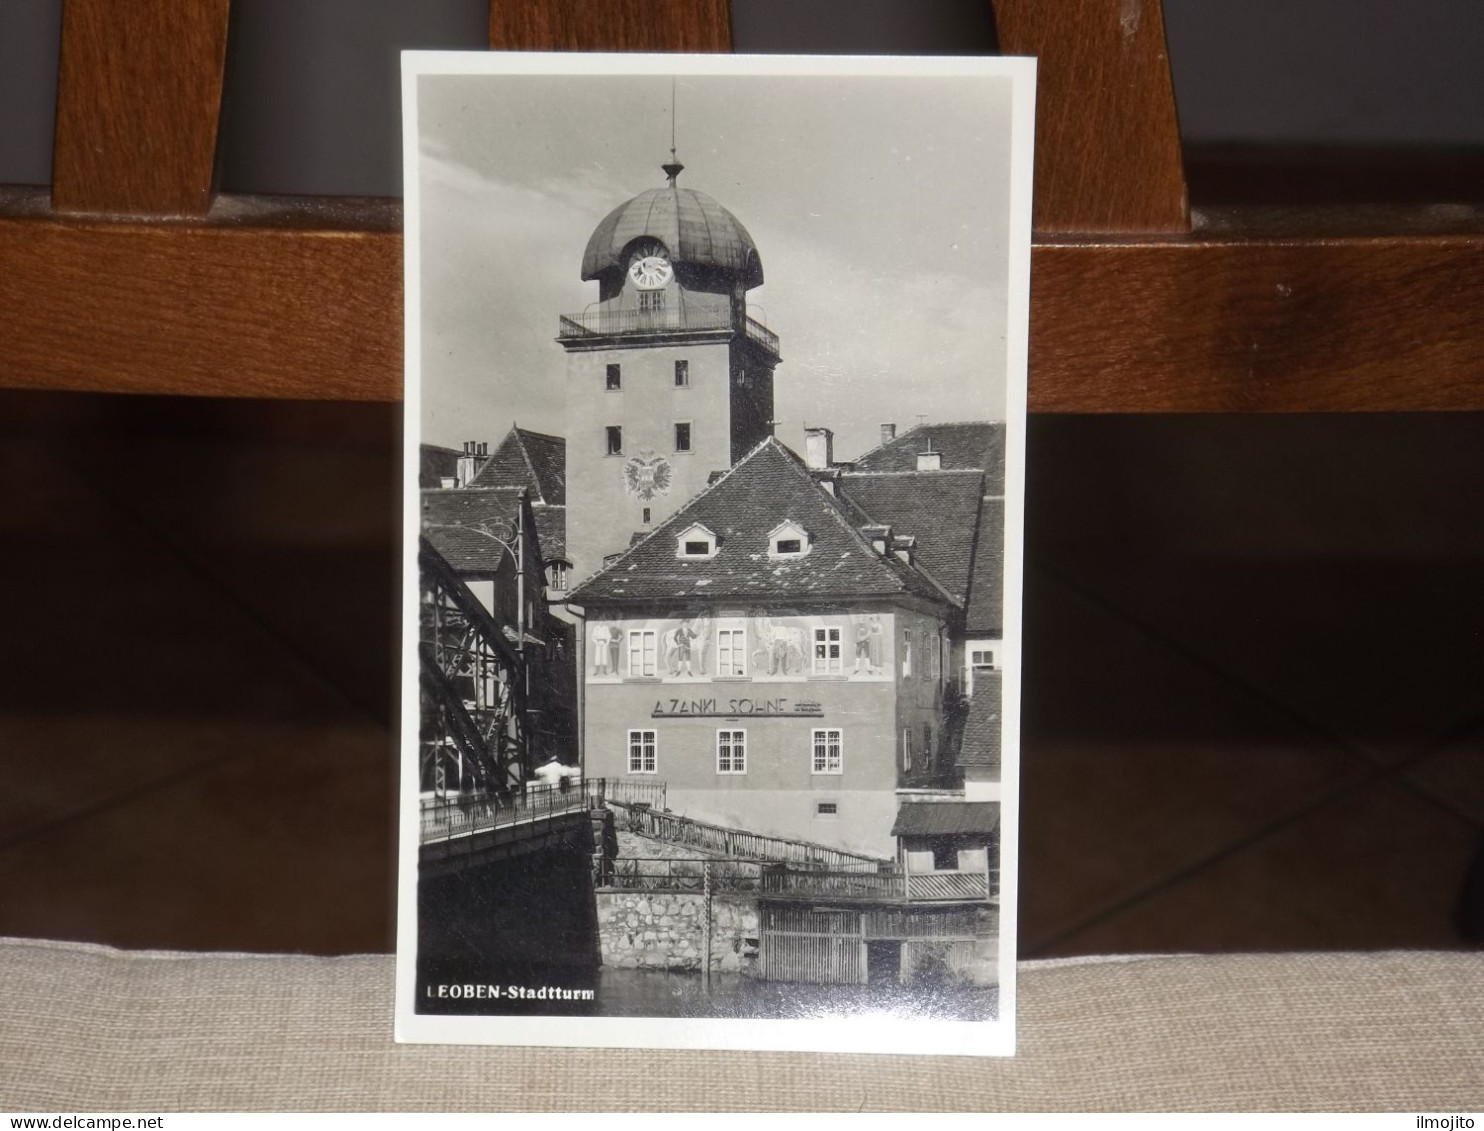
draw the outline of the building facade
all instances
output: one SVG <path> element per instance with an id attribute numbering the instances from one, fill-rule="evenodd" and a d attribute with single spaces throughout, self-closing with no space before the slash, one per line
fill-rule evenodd
<path id="1" fill-rule="evenodd" d="M 896 850 L 891 833 L 899 790 L 941 773 L 939 756 L 954 601 L 870 523 L 816 481 L 799 457 L 769 438 L 714 484 L 572 593 L 586 615 L 584 751 L 588 775 L 665 782 L 668 806 L 693 818 L 890 859 Z"/>

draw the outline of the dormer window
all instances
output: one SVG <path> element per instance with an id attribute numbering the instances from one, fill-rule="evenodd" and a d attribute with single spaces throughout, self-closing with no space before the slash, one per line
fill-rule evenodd
<path id="1" fill-rule="evenodd" d="M 696 523 L 687 528 L 677 536 L 677 558 L 706 560 L 714 557 L 719 547 L 719 540 L 716 534 L 702 524 Z"/>
<path id="2" fill-rule="evenodd" d="M 811 541 L 808 532 L 795 523 L 790 521 L 781 524 L 770 532 L 768 554 L 770 558 L 791 558 L 805 556 L 810 551 Z"/>

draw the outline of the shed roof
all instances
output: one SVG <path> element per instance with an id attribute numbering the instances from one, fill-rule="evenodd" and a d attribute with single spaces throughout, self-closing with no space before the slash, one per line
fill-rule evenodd
<path id="1" fill-rule="evenodd" d="M 891 834 L 895 837 L 970 835 L 988 835 L 998 827 L 1000 813 L 999 802 L 967 802 L 946 801 L 942 802 L 901 802 Z"/>

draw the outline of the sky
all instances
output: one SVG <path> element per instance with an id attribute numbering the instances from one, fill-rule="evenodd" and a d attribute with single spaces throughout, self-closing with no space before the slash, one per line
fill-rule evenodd
<path id="1" fill-rule="evenodd" d="M 999 77 L 690 75 L 674 77 L 674 129 L 683 186 L 710 194 L 739 219 L 757 245 L 767 282 L 749 293 L 749 312 L 779 335 L 783 360 L 775 374 L 777 436 L 802 452 L 804 425 L 833 428 L 836 458 L 849 459 L 877 443 L 880 424 L 1004 418 L 1011 80 Z M 671 138 L 672 77 L 664 75 L 423 75 L 418 79 L 422 334 L 423 442 L 459 448 L 465 440 L 497 441 L 513 424 L 564 435 L 566 355 L 555 341 L 558 314 L 581 311 L 597 298 L 597 283 L 580 280 L 581 255 L 594 228 L 612 209 L 645 189 L 662 185 Z"/>

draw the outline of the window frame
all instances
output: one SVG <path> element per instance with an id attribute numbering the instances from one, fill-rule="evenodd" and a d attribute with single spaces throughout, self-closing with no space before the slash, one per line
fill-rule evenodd
<path id="1" fill-rule="evenodd" d="M 672 426 L 674 450 L 676 454 L 689 454 L 694 452 L 692 422 L 688 421 L 675 421 Z M 681 428 L 685 428 L 685 446 L 681 448 L 680 443 L 681 436 L 680 432 Z"/>
<path id="2" fill-rule="evenodd" d="M 726 627 L 716 629 L 716 673 L 719 677 L 738 678 L 746 677 L 748 660 L 747 643 L 747 632 L 745 627 Z M 723 643 L 732 636 L 739 639 L 726 644 L 733 657 L 728 661 L 723 659 Z"/>
<path id="3" fill-rule="evenodd" d="M 629 678 L 656 678 L 658 669 L 657 658 L 657 629 L 627 629 L 626 634 L 626 665 Z M 634 669 L 635 638 L 639 638 L 640 667 L 650 669 L 636 673 Z"/>
<path id="4" fill-rule="evenodd" d="M 626 764 L 628 774 L 658 774 L 657 731 L 653 729 L 641 728 L 630 728 L 627 733 L 628 740 Z M 649 765 L 645 769 L 646 754 Z M 638 763 L 636 767 L 636 749 L 638 754 Z"/>
<path id="5" fill-rule="evenodd" d="M 607 425 L 605 429 L 605 456 L 623 456 L 623 429 L 621 425 Z"/>
<path id="6" fill-rule="evenodd" d="M 843 776 L 844 749 L 843 728 L 829 728 L 812 728 L 810 753 L 811 767 L 811 776 Z M 833 735 L 834 753 L 834 764 L 832 769 L 830 762 L 830 735 Z M 821 741 L 823 744 L 823 764 L 820 760 Z"/>
<path id="7" fill-rule="evenodd" d="M 622 370 L 621 363 L 607 363 L 605 369 L 605 391 L 622 391 Z"/>
<path id="8" fill-rule="evenodd" d="M 718 728 L 716 732 L 716 771 L 717 775 L 736 776 L 745 776 L 747 772 L 747 732 L 745 728 Z M 728 752 L 728 768 L 723 768 L 723 736 L 727 736 L 726 741 Z"/>
<path id="9" fill-rule="evenodd" d="M 674 364 L 674 388 L 690 388 L 689 359 L 675 359 Z"/>
<path id="10" fill-rule="evenodd" d="M 839 675 L 844 674 L 843 628 L 838 625 L 814 625 L 813 634 L 813 648 L 811 652 L 811 673 L 815 675 Z M 822 666 L 819 652 L 822 642 L 825 648 L 824 666 Z M 833 645 L 837 653 L 832 659 L 828 654 L 829 648 Z M 830 640 L 830 633 L 834 633 L 834 640 Z M 822 632 L 824 636 L 823 642 L 821 638 Z"/>

